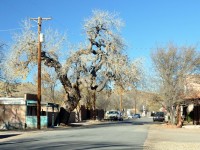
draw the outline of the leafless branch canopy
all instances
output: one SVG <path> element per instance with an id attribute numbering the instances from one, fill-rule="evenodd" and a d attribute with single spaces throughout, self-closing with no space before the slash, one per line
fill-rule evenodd
<path id="1" fill-rule="evenodd" d="M 45 37 L 48 37 L 43 44 L 41 57 L 44 65 L 48 67 L 54 68 L 57 75 L 57 77 L 65 89 L 66 95 L 65 105 L 68 112 L 72 111 L 77 105 L 81 97 L 81 90 L 84 88 L 95 91 L 101 91 L 106 85 L 108 80 L 114 80 L 120 82 L 124 79 L 124 83 L 134 82 L 139 80 L 140 78 L 137 67 L 139 63 L 135 62 L 129 64 L 129 60 L 123 53 L 125 46 L 124 41 L 121 37 L 120 33 L 120 29 L 124 24 L 117 14 L 96 10 L 91 17 L 85 20 L 84 27 L 83 29 L 86 34 L 86 39 L 85 44 L 81 44 L 77 46 L 78 48 L 70 53 L 65 63 L 59 59 L 64 53 L 60 53 L 58 52 L 61 48 L 66 38 L 63 35 L 49 29 L 45 32 Z M 34 64 L 35 65 L 37 61 L 37 32 L 31 30 L 31 25 L 29 21 L 25 21 L 24 25 L 24 29 L 21 34 L 16 34 L 15 39 L 15 43 L 13 44 L 11 57 L 9 65 L 10 67 L 15 69 L 15 75 L 21 75 L 25 78 Z"/>
<path id="2" fill-rule="evenodd" d="M 178 47 L 173 44 L 170 44 L 166 46 L 168 47 L 158 47 L 157 50 L 152 53 L 152 59 L 156 70 L 161 81 L 160 86 L 160 92 L 161 96 L 164 100 L 166 105 L 169 112 L 172 112 L 172 107 L 175 102 L 178 102 L 184 98 L 185 92 L 185 80 L 189 75 L 194 74 L 198 71 L 199 71 L 200 59 L 200 55 L 198 51 L 197 52 L 195 47 L 188 46 Z"/>

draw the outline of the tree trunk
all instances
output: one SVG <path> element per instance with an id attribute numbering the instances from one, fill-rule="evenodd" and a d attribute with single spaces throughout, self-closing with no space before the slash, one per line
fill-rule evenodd
<path id="1" fill-rule="evenodd" d="M 170 116 L 169 123 L 171 124 L 175 124 L 175 122 L 174 111 L 171 107 L 170 110 Z"/>
<path id="2" fill-rule="evenodd" d="M 65 108 L 63 107 L 60 108 L 59 119 L 60 124 L 65 124 L 65 125 L 69 123 L 70 113 L 76 108 L 78 104 L 80 99 L 78 97 L 77 99 L 74 97 L 70 97 L 70 99 L 69 99 L 64 102 L 65 104 Z"/>
<path id="3" fill-rule="evenodd" d="M 68 112 L 65 108 L 61 107 L 60 109 L 59 116 L 59 124 L 62 125 L 67 125 L 69 121 L 70 116 L 70 112 Z"/>
<path id="4" fill-rule="evenodd" d="M 96 114 L 97 116 L 96 111 L 96 91 L 94 91 L 93 94 L 93 119 L 96 120 Z"/>
<path id="5" fill-rule="evenodd" d="M 79 87 L 74 87 L 76 86 L 70 88 L 69 86 L 65 86 L 67 85 L 66 82 L 62 82 L 63 86 L 65 87 L 66 95 L 66 99 L 64 101 L 64 106 L 60 111 L 59 119 L 60 123 L 64 124 L 68 124 L 70 116 L 70 114 L 77 106 L 81 98 L 79 89 L 77 88 Z"/>
<path id="6" fill-rule="evenodd" d="M 181 109 L 179 103 L 176 107 L 177 113 L 177 127 L 181 128 L 183 123 L 183 121 L 181 115 Z"/>

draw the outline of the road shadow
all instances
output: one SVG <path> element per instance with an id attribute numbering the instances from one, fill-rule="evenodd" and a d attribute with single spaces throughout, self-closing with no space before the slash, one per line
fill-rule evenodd
<path id="1" fill-rule="evenodd" d="M 79 123 L 81 124 L 73 124 L 69 125 L 72 127 L 79 128 L 95 128 L 106 127 L 121 126 L 127 126 L 142 125 L 148 125 L 159 124 L 163 124 L 163 122 L 157 122 L 149 121 L 139 120 L 141 119 L 135 120 L 127 120 L 129 119 L 122 121 L 109 121 L 101 122 L 93 124 L 89 124 L 87 125 Z"/>
<path id="2" fill-rule="evenodd" d="M 18 147 L 20 149 L 28 149 L 30 148 L 29 143 L 31 144 L 31 149 L 44 150 L 61 150 L 65 149 L 76 150 L 96 150 L 94 149 L 103 150 L 114 150 L 112 149 L 121 150 L 142 150 L 146 147 L 145 146 L 138 144 L 125 144 L 119 141 L 120 142 L 102 142 L 84 141 L 73 141 L 75 140 L 70 141 L 66 140 L 67 141 L 59 141 L 49 142 L 45 141 L 43 144 L 40 140 L 32 140 L 34 139 L 26 140 L 28 139 L 20 141 L 16 140 L 11 142 L 5 142 L 0 144 L 1 146 L 1 150 L 8 149 L 10 148 L 11 149 Z"/>
<path id="3" fill-rule="evenodd" d="M 92 122 L 91 124 L 89 123 L 87 124 L 86 122 L 80 123 L 75 123 L 69 124 L 66 126 L 57 126 L 44 129 L 40 129 L 44 131 L 46 130 L 48 131 L 63 130 L 67 130 L 81 128 L 96 128 L 105 127 L 122 126 L 129 126 L 140 125 L 163 124 L 162 122 L 157 122 L 141 120 L 142 119 L 133 120 L 131 119 L 127 119 L 123 121 L 101 121 L 98 123 L 93 124 Z M 16 136 L 20 134 L 6 134 L 4 135 L 0 135 L 0 139 L 5 138 L 11 137 L 12 136 Z M 28 130 L 23 130 L 23 132 L 38 131 L 37 129 L 26 129 Z"/>
<path id="4" fill-rule="evenodd" d="M 8 138 L 11 137 L 16 136 L 21 134 L 6 134 L 4 135 L 0 135 L 0 139 Z"/>

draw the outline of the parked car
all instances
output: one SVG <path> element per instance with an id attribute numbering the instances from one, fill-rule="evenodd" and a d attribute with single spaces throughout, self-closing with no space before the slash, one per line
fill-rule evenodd
<path id="1" fill-rule="evenodd" d="M 105 119 L 108 120 L 117 120 L 122 121 L 123 120 L 123 116 L 121 112 L 116 110 L 109 110 L 111 111 L 107 111 L 105 115 Z"/>
<path id="2" fill-rule="evenodd" d="M 128 115 L 128 119 L 135 118 L 141 118 L 141 115 L 139 114 L 134 114 L 129 116 Z"/>
<path id="3" fill-rule="evenodd" d="M 141 115 L 139 114 L 135 114 L 134 113 L 133 118 L 141 118 Z"/>
<path id="4" fill-rule="evenodd" d="M 156 122 L 154 121 L 159 121 L 164 122 L 165 121 L 165 117 L 164 112 L 156 112 L 153 117 L 153 121 Z"/>

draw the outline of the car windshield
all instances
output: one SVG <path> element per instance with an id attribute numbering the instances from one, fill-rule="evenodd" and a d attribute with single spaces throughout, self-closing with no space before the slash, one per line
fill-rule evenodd
<path id="1" fill-rule="evenodd" d="M 164 113 L 162 112 L 158 112 L 157 111 L 156 116 L 164 116 Z"/>
<path id="2" fill-rule="evenodd" d="M 118 114 L 118 112 L 116 111 L 109 111 L 108 114 Z"/>

